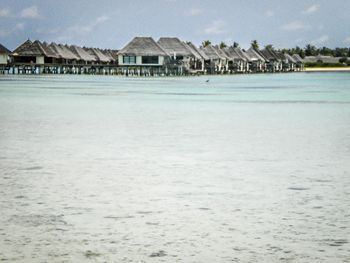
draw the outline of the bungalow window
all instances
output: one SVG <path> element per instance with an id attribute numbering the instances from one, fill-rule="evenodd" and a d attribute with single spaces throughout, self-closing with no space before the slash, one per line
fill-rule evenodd
<path id="1" fill-rule="evenodd" d="M 142 64 L 159 64 L 159 61 L 158 56 L 142 56 Z"/>
<path id="2" fill-rule="evenodd" d="M 172 56 L 171 58 L 174 60 L 179 61 L 184 59 L 184 56 Z"/>
<path id="3" fill-rule="evenodd" d="M 123 56 L 123 64 L 136 64 L 136 56 Z"/>

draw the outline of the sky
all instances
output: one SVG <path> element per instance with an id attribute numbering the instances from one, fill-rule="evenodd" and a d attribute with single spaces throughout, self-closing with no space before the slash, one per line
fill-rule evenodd
<path id="1" fill-rule="evenodd" d="M 321 47 L 350 47 L 350 0 L 344 0 L 235 0 L 85 0 L 0 0 L 0 43 L 12 50 L 28 39 L 101 48 L 122 49 L 134 36 L 151 36 L 157 41 L 159 37 L 176 37 L 200 45 L 203 40 L 209 40 L 215 44 L 223 41 L 229 45 L 236 41 L 244 48 L 248 48 L 252 39 L 256 39 L 261 46 L 272 44 L 277 48 L 303 47 L 309 43 Z"/>

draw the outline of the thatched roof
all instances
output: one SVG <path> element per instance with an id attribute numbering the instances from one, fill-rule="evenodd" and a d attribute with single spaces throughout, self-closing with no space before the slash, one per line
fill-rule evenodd
<path id="1" fill-rule="evenodd" d="M 1 44 L 0 45 L 0 54 L 10 54 L 11 52 L 11 51 Z"/>
<path id="2" fill-rule="evenodd" d="M 33 42 L 32 43 L 29 39 L 26 41 L 14 50 L 12 54 L 16 56 L 40 56 L 53 57 L 57 57 L 57 55 L 52 49 L 48 47 L 46 43 L 44 44 L 37 40 Z"/>
<path id="3" fill-rule="evenodd" d="M 157 42 L 166 53 L 170 56 L 175 56 L 173 55 L 179 56 L 190 57 L 188 56 L 194 57 L 194 55 L 178 38 L 174 37 L 161 37 Z"/>
<path id="4" fill-rule="evenodd" d="M 261 57 L 260 53 L 257 50 L 252 47 L 250 48 L 244 53 L 249 57 L 250 61 L 263 61 L 264 63 L 265 59 L 262 55 Z"/>
<path id="5" fill-rule="evenodd" d="M 201 56 L 201 58 L 205 60 L 209 60 L 209 57 L 200 49 L 196 47 L 193 43 L 189 42 L 185 43 L 194 51 Z"/>
<path id="6" fill-rule="evenodd" d="M 245 61 L 249 61 L 249 58 L 245 52 L 239 47 L 235 47 L 234 50 L 241 58 L 241 59 Z"/>
<path id="7" fill-rule="evenodd" d="M 38 43 L 43 49 L 45 53 L 46 58 L 47 57 L 50 57 L 59 58 L 59 54 L 49 45 L 45 42 L 41 43 L 38 41 Z M 35 42 L 32 44 L 35 44 L 36 40 Z"/>
<path id="8" fill-rule="evenodd" d="M 263 56 L 268 60 L 270 61 L 274 61 L 278 60 L 277 61 L 281 60 L 281 57 L 280 56 L 276 54 L 276 52 L 269 48 L 266 48 L 260 51 Z"/>
<path id="9" fill-rule="evenodd" d="M 222 58 L 217 52 L 213 46 L 209 45 L 205 47 L 202 47 L 200 48 L 206 55 L 210 60 L 215 59 L 213 60 L 218 59 L 222 59 Z"/>
<path id="10" fill-rule="evenodd" d="M 287 61 L 292 63 L 296 63 L 297 61 L 291 56 L 287 53 L 284 54 L 284 55 Z"/>
<path id="11" fill-rule="evenodd" d="M 253 50 L 264 60 L 262 61 L 269 62 L 268 58 L 264 56 L 264 54 L 258 49 L 253 48 Z"/>
<path id="12" fill-rule="evenodd" d="M 77 56 L 78 56 L 80 60 L 89 61 L 96 61 L 96 58 L 90 54 L 81 47 L 74 45 L 72 45 L 68 48 Z"/>
<path id="13" fill-rule="evenodd" d="M 105 49 L 104 51 L 103 49 L 103 53 L 107 56 L 108 56 L 114 60 L 116 60 L 117 62 L 118 58 L 118 50 Z"/>
<path id="14" fill-rule="evenodd" d="M 94 52 L 92 48 L 83 47 L 82 49 L 87 52 L 87 53 L 93 57 L 94 57 L 95 61 L 99 61 L 99 59 L 95 52 Z"/>
<path id="15" fill-rule="evenodd" d="M 295 59 L 296 62 L 303 63 L 303 59 L 301 58 L 299 54 L 294 54 L 292 55 L 293 59 Z"/>
<path id="16" fill-rule="evenodd" d="M 66 59 L 79 60 L 79 57 L 74 54 L 70 49 L 65 46 L 61 44 L 51 43 L 50 46 L 58 55 L 59 59 L 60 58 Z"/>
<path id="17" fill-rule="evenodd" d="M 37 40 L 33 42 L 28 39 L 28 40 L 15 49 L 12 54 L 15 56 L 41 56 L 57 58 L 69 59 L 73 60 L 94 61 L 107 62 L 114 61 L 118 59 L 117 50 L 103 50 L 95 48 L 84 48 L 77 46 L 73 45 L 71 46 L 53 43 L 49 44 L 45 42 L 41 42 Z"/>
<path id="18" fill-rule="evenodd" d="M 118 59 L 118 57 L 115 58 L 111 52 L 109 51 L 111 50 L 106 50 L 98 49 L 99 51 L 103 53 L 103 55 L 107 57 L 111 62 L 119 60 Z"/>
<path id="19" fill-rule="evenodd" d="M 32 44 L 32 40 L 31 42 L 29 39 L 27 40 L 19 46 L 13 51 L 13 55 L 19 55 L 23 53 L 25 52 L 23 51 L 29 50 Z"/>
<path id="20" fill-rule="evenodd" d="M 42 50 L 36 46 L 36 47 L 33 46 L 33 42 L 28 39 L 28 40 L 23 43 L 19 46 L 13 51 L 13 55 L 26 56 L 39 56 L 44 54 L 43 50 Z"/>
<path id="21" fill-rule="evenodd" d="M 220 47 L 216 45 L 214 46 L 213 47 L 217 53 L 219 55 L 220 59 L 225 60 L 232 60 L 223 50 L 219 48 Z"/>
<path id="22" fill-rule="evenodd" d="M 283 52 L 278 51 L 274 51 L 277 57 L 278 58 L 283 61 L 287 61 L 288 60 L 285 55 L 286 54 L 281 53 Z"/>
<path id="23" fill-rule="evenodd" d="M 96 48 L 92 48 L 91 50 L 93 51 L 95 55 L 98 59 L 99 61 L 104 62 L 108 62 L 116 60 L 110 57 L 111 56 L 106 55 L 100 50 Z"/>
<path id="24" fill-rule="evenodd" d="M 186 46 L 187 49 L 191 52 L 193 57 L 198 60 L 203 59 L 201 55 L 191 46 L 188 43 L 184 42 L 183 41 L 183 45 Z"/>
<path id="25" fill-rule="evenodd" d="M 149 37 L 135 37 L 132 41 L 128 43 L 125 47 L 118 52 L 118 54 L 122 55 L 147 56 L 167 56 L 167 53 L 155 42 L 153 38 Z"/>
<path id="26" fill-rule="evenodd" d="M 231 60 L 236 61 L 243 61 L 241 60 L 245 61 L 245 58 L 242 58 L 233 47 L 226 47 L 221 50 L 227 54 L 227 56 L 229 56 Z"/>

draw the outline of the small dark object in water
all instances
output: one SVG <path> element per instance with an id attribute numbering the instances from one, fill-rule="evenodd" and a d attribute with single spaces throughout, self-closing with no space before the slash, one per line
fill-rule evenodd
<path id="1" fill-rule="evenodd" d="M 309 190 L 309 188 L 301 187 L 290 187 L 287 189 L 291 190 L 295 190 L 300 191 L 305 190 Z"/>
<path id="2" fill-rule="evenodd" d="M 153 252 L 149 257 L 162 257 L 168 255 L 164 252 L 166 251 L 161 250 L 157 252 Z"/>
<path id="3" fill-rule="evenodd" d="M 19 169 L 22 170 L 30 170 L 28 171 L 33 170 L 40 170 L 44 168 L 40 166 L 32 166 L 34 167 L 30 167 Z"/>
<path id="4" fill-rule="evenodd" d="M 85 257 L 89 258 L 92 257 L 96 257 L 100 256 L 100 254 L 95 252 L 90 251 L 92 250 L 88 250 L 84 253 Z"/>
<path id="5" fill-rule="evenodd" d="M 206 82 L 209 82 L 211 80 L 207 79 Z"/>

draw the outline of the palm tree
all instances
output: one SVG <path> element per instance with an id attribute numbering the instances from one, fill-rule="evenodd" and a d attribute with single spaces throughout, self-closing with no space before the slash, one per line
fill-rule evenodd
<path id="1" fill-rule="evenodd" d="M 316 55 L 316 47 L 314 45 L 308 44 L 307 44 L 305 48 L 305 55 L 308 56 L 312 56 Z"/>
<path id="2" fill-rule="evenodd" d="M 225 42 L 221 42 L 219 45 L 219 48 L 222 49 L 228 46 L 226 44 Z"/>
<path id="3" fill-rule="evenodd" d="M 251 48 L 252 47 L 255 49 L 259 49 L 259 45 L 257 40 L 252 40 L 251 44 Z"/>
<path id="4" fill-rule="evenodd" d="M 202 47 L 206 47 L 212 44 L 211 43 L 209 40 L 204 40 L 202 43 Z"/>

